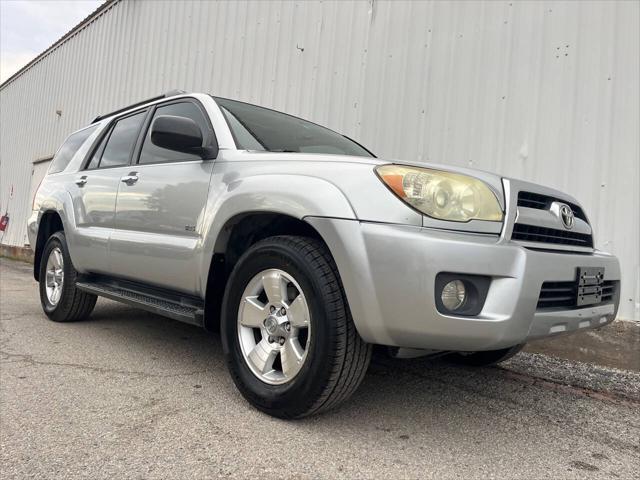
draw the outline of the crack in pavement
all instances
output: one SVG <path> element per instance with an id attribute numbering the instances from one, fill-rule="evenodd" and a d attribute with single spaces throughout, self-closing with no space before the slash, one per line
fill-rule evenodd
<path id="1" fill-rule="evenodd" d="M 3 313 L 0 317 L 0 324 L 11 321 L 24 318 L 33 315 L 33 312 L 32 312 L 26 311 L 28 312 L 18 313 Z"/>
<path id="2" fill-rule="evenodd" d="M 640 404 L 640 399 L 628 396 L 622 393 L 591 389 L 587 387 L 566 384 L 556 380 L 533 375 L 516 372 L 497 365 L 494 369 L 502 371 L 507 377 L 527 383 L 532 385 L 536 385 L 556 391 L 569 392 L 585 397 L 632 408 L 637 408 Z"/>
<path id="3" fill-rule="evenodd" d="M 210 369 L 200 369 L 187 372 L 170 374 L 156 374 L 147 372 L 131 371 L 73 363 L 67 363 L 37 360 L 31 354 L 17 354 L 0 350 L 0 354 L 7 358 L 0 360 L 0 364 L 20 363 L 23 362 L 33 366 L 49 366 L 73 368 L 108 374 L 117 374 L 125 376 L 148 378 L 167 378 L 192 376 L 198 374 L 210 372 Z M 5 361 L 9 359 L 16 359 L 11 361 Z"/>

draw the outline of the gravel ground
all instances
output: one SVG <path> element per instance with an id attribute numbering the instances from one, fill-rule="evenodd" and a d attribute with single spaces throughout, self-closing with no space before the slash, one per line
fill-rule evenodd
<path id="1" fill-rule="evenodd" d="M 636 373 L 555 359 L 535 354 L 521 354 L 499 368 L 468 369 L 433 360 L 398 360 L 376 357 L 364 382 L 352 400 L 337 411 L 299 421 L 288 422 L 272 419 L 252 409 L 240 396 L 225 371 L 219 339 L 196 328 L 106 301 L 100 301 L 90 321 L 72 324 L 56 324 L 45 319 L 40 309 L 36 287 L 28 265 L 1 259 L 0 264 L 0 478 L 209 478 L 213 477 L 308 478 L 498 478 L 555 479 L 636 478 L 640 463 L 640 376 Z"/>

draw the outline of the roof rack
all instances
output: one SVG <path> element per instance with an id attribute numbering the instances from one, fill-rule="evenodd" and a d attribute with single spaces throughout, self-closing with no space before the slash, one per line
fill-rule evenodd
<path id="1" fill-rule="evenodd" d="M 111 116 L 131 109 L 154 101 L 159 100 L 170 97 L 187 93 L 188 92 L 179 89 L 175 89 L 167 92 L 161 95 L 157 96 L 135 103 L 116 110 L 105 114 L 98 115 L 92 122 L 92 124 Z"/>

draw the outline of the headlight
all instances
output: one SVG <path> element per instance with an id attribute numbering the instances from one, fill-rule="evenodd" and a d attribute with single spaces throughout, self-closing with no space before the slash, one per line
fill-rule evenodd
<path id="1" fill-rule="evenodd" d="M 376 168 L 377 173 L 384 183 L 401 199 L 414 208 L 427 215 L 436 219 L 460 222 L 465 222 L 472 220 L 502 221 L 503 213 L 494 192 L 482 181 L 465 175 L 423 168 L 397 165 L 384 165 Z"/>

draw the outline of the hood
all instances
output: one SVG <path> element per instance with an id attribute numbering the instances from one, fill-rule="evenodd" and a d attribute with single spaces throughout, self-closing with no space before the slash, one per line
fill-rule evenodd
<path id="1" fill-rule="evenodd" d="M 314 162 L 370 165 L 374 166 L 388 164 L 395 164 L 427 168 L 461 174 L 477 178 L 485 182 L 494 191 L 503 209 L 505 202 L 501 176 L 481 170 L 442 164 L 419 162 L 403 160 L 331 154 L 283 152 L 243 151 L 235 151 L 239 155 L 234 159 L 248 161 L 266 161 L 273 162 L 277 161 Z"/>

